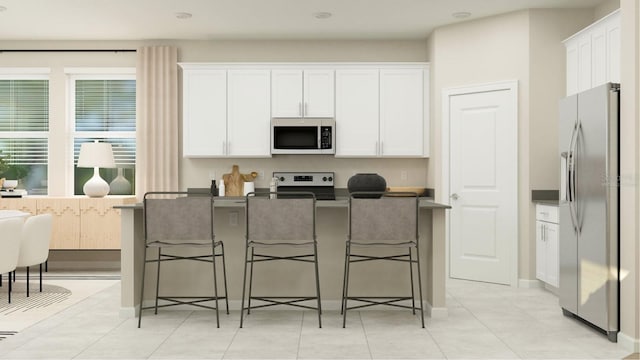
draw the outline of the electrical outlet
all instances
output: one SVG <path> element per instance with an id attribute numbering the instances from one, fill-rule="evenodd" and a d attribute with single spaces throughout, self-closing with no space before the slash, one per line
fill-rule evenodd
<path id="1" fill-rule="evenodd" d="M 265 178 L 265 174 L 263 170 L 259 170 L 258 173 L 258 179 L 263 180 Z"/>
<path id="2" fill-rule="evenodd" d="M 404 181 L 406 181 L 408 178 L 407 172 L 408 171 L 404 170 L 400 172 L 400 179 Z"/>
<path id="3" fill-rule="evenodd" d="M 237 211 L 233 211 L 229 213 L 229 225 L 232 226 L 238 226 L 238 217 L 239 213 Z"/>

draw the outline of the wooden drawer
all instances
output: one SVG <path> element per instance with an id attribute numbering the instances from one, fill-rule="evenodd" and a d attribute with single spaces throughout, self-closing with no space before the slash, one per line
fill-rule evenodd
<path id="1" fill-rule="evenodd" d="M 538 204 L 536 207 L 536 220 L 549 222 L 554 223 L 558 223 L 558 206 L 549 205 L 545 205 Z"/>

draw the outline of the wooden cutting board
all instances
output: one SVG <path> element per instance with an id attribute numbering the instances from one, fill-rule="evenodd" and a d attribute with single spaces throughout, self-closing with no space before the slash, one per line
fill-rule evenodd
<path id="1" fill-rule="evenodd" d="M 223 175 L 223 179 L 225 187 L 225 196 L 243 196 L 244 182 L 251 182 L 258 176 L 257 172 L 252 172 L 248 174 L 241 174 L 238 165 L 232 165 L 232 172 Z"/>

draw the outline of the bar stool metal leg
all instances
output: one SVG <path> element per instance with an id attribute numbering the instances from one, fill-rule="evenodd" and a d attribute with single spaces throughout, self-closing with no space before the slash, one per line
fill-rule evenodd
<path id="1" fill-rule="evenodd" d="M 26 296 L 29 297 L 30 295 L 29 290 L 29 268 L 27 265 L 26 270 Z"/>
<path id="2" fill-rule="evenodd" d="M 215 242 L 212 242 L 212 255 L 213 277 L 213 283 L 214 289 L 215 303 L 216 319 L 216 323 L 218 328 L 220 327 L 219 318 L 219 311 L 218 306 L 219 308 L 218 295 L 217 284 L 216 263 Z"/>
<path id="3" fill-rule="evenodd" d="M 144 300 L 144 292 L 145 274 L 147 262 L 147 246 L 145 246 L 143 254 L 143 262 L 142 277 L 140 295 L 140 302 L 138 312 L 138 328 L 142 327 L 141 326 L 141 317 Z"/>
<path id="4" fill-rule="evenodd" d="M 241 309 L 240 328 L 244 327 L 243 326 L 244 306 L 244 305 L 246 286 L 247 271 L 248 261 L 248 256 L 249 248 L 246 248 L 245 253 L 245 264 L 244 268 L 243 285 L 242 290 Z"/>
<path id="5" fill-rule="evenodd" d="M 317 313 L 318 311 L 318 316 L 319 328 L 322 328 L 321 317 L 322 312 L 321 303 L 320 289 L 319 274 L 318 261 L 317 250 L 317 246 L 314 242 L 314 259 L 316 283 L 316 288 L 317 304 L 318 308 Z"/>
<path id="6" fill-rule="evenodd" d="M 224 245 L 223 243 L 220 243 L 222 251 L 222 255 L 223 273 L 224 288 L 225 292 L 226 312 L 227 316 L 229 313 L 228 290 L 227 284 L 225 256 Z"/>
<path id="7" fill-rule="evenodd" d="M 157 315 L 158 306 L 159 290 L 160 269 L 161 263 L 161 247 L 159 247 L 158 250 L 157 270 L 156 279 L 156 284 L 155 305 L 155 309 L 154 314 Z"/>
<path id="8" fill-rule="evenodd" d="M 346 319 L 348 307 L 348 285 L 349 281 L 350 261 L 350 246 L 351 245 L 347 244 L 347 258 L 345 274 L 345 284 L 344 288 L 343 307 L 344 311 L 343 316 L 343 328 L 347 327 L 346 326 Z"/>
<path id="9" fill-rule="evenodd" d="M 412 252 L 410 247 L 408 250 L 410 273 L 411 290 L 412 304 L 412 314 L 415 315 L 415 301 L 414 286 L 413 273 L 413 269 Z"/>
<path id="10" fill-rule="evenodd" d="M 419 249 L 417 243 L 416 245 L 416 258 L 418 277 L 418 284 L 420 296 L 420 306 L 421 320 L 422 328 L 426 327 L 425 326 L 424 321 L 424 311 L 423 307 L 424 307 L 423 303 L 422 286 L 421 277 L 420 264 Z"/>
<path id="11" fill-rule="evenodd" d="M 247 314 L 250 314 L 251 307 L 252 287 L 253 274 L 254 262 L 254 249 L 252 246 L 251 251 L 250 274 L 249 280 L 249 284 L 248 301 Z"/>

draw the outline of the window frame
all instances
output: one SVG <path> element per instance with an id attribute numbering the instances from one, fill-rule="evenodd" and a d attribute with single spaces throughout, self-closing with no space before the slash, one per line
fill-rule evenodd
<path id="1" fill-rule="evenodd" d="M 47 139 L 47 182 L 51 179 L 52 173 L 51 166 L 49 166 L 52 152 L 51 142 L 52 124 L 51 101 L 51 88 L 52 83 L 51 74 L 51 69 L 44 67 L 0 67 L 0 80 L 46 80 L 48 85 L 48 106 L 47 131 L 0 131 L 0 137 L 10 139 Z M 47 194 L 50 194 L 49 187 L 47 185 Z"/>
<path id="2" fill-rule="evenodd" d="M 77 80 L 136 80 L 136 69 L 131 67 L 125 67 L 121 68 L 64 68 L 67 79 L 67 127 L 67 139 L 65 152 L 67 181 L 65 181 L 65 192 L 70 195 L 74 195 L 74 185 L 75 178 L 74 173 L 75 161 L 74 146 L 76 138 L 135 139 L 137 131 L 76 131 L 75 107 L 76 103 L 75 93 Z M 132 196 L 136 195 L 134 188 Z"/>

